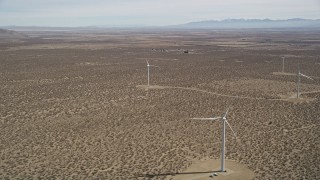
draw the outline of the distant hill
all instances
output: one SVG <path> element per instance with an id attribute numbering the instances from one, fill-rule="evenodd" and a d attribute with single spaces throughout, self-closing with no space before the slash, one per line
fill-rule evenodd
<path id="1" fill-rule="evenodd" d="M 192 22 L 185 24 L 178 25 L 174 26 L 170 26 L 172 27 L 177 28 L 185 28 L 218 29 L 222 29 L 243 28 L 320 28 L 320 19 L 315 20 L 305 19 L 301 19 L 297 18 L 295 19 L 280 20 L 260 19 L 228 19 L 219 21 L 213 20 L 206 21 Z"/>
<path id="2" fill-rule="evenodd" d="M 0 29 L 0 38 L 3 39 L 13 39 L 24 38 L 28 37 L 28 36 L 22 33 L 11 30 L 4 29 Z"/>
<path id="3" fill-rule="evenodd" d="M 126 26 L 127 25 L 119 26 L 91 26 L 69 27 L 56 27 L 34 26 L 2 26 L 0 30 L 0 37 L 7 35 L 10 36 L 14 36 L 27 37 L 22 33 L 25 31 L 59 31 L 63 32 L 74 31 L 99 31 L 108 29 L 117 29 L 115 30 L 124 29 L 133 29 L 137 30 L 142 29 L 150 29 L 154 30 L 161 29 L 214 29 L 252 29 L 256 28 L 273 29 L 281 28 L 285 29 L 293 29 L 297 28 L 306 29 L 313 29 L 320 30 L 320 19 L 313 20 L 309 19 L 294 18 L 294 19 L 279 20 L 263 19 L 228 19 L 217 21 L 219 20 L 213 20 L 192 22 L 184 24 L 177 25 L 163 26 L 144 26 L 140 25 Z M 11 30 L 4 30 L 9 29 Z"/>

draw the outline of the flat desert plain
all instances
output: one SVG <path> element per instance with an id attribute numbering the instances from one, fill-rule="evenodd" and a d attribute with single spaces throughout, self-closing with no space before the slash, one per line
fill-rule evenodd
<path id="1" fill-rule="evenodd" d="M 7 38 L 1 35 L 0 46 L 0 173 L 0 179 L 166 179 L 179 178 L 180 174 L 202 159 L 212 160 L 212 167 L 219 167 L 221 147 L 221 122 L 202 121 L 189 119 L 195 117 L 210 117 L 222 115 L 229 106 L 228 121 L 237 135 L 236 140 L 228 127 L 226 131 L 226 160 L 240 164 L 254 172 L 254 179 L 320 179 L 320 32 L 309 30 L 194 30 L 110 29 L 112 30 L 24 31 L 21 36 Z M 300 98 L 296 99 L 296 88 L 298 64 L 302 73 L 314 80 L 301 77 L 301 93 Z M 147 59 L 151 65 L 150 70 L 150 86 L 147 86 Z M 285 57 L 284 72 L 282 72 L 282 57 Z"/>

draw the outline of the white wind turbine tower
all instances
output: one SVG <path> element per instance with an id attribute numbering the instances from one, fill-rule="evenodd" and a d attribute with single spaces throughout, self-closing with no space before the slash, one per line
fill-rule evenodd
<path id="1" fill-rule="evenodd" d="M 158 66 L 150 65 L 148 61 L 149 60 L 146 60 L 147 64 L 148 80 L 148 87 L 150 84 L 150 66 L 156 67 L 160 67 Z"/>
<path id="2" fill-rule="evenodd" d="M 224 115 L 222 116 L 215 117 L 211 118 L 192 118 L 190 119 L 203 120 L 222 120 L 222 139 L 221 156 L 221 172 L 226 172 L 225 167 L 225 140 L 226 134 L 225 136 L 226 127 L 226 123 L 229 126 L 232 132 L 236 139 L 236 135 L 235 133 L 231 127 L 227 120 L 227 116 L 229 108 L 228 108 Z"/>
<path id="3" fill-rule="evenodd" d="M 300 66 L 298 66 L 298 71 L 297 78 L 298 76 L 297 83 L 297 98 L 301 97 L 300 96 L 300 76 L 302 76 L 309 79 L 313 80 L 315 79 L 312 79 L 312 78 L 301 73 L 300 72 Z"/>

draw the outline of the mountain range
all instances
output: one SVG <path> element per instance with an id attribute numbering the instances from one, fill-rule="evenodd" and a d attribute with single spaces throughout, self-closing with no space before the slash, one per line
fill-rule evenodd
<path id="1" fill-rule="evenodd" d="M 141 25 L 133 26 L 132 25 L 128 26 L 125 25 L 121 26 L 106 26 L 102 25 L 82 27 L 53 27 L 31 26 L 5 26 L 0 28 L 13 30 L 20 31 L 28 31 L 32 30 L 41 31 L 63 31 L 68 30 L 66 31 L 79 30 L 97 30 L 114 28 L 117 29 L 141 29 L 139 28 L 146 29 L 247 29 L 262 28 L 266 29 L 268 28 L 273 29 L 271 28 L 286 29 L 294 29 L 298 28 L 305 29 L 316 29 L 316 30 L 320 29 L 320 19 L 313 20 L 311 19 L 304 19 L 296 18 L 294 19 L 279 20 L 263 19 L 228 19 L 217 21 L 219 20 L 212 20 L 192 22 L 184 24 L 175 25 L 167 26 L 145 26 Z M 0 34 L 4 34 L 1 31 Z"/>
<path id="2" fill-rule="evenodd" d="M 170 27 L 181 28 L 190 28 L 217 29 L 223 29 L 244 28 L 320 28 L 320 19 L 315 20 L 295 18 L 295 19 L 278 20 L 264 19 L 228 19 L 219 21 L 215 20 L 202 21 L 192 22 L 184 24 L 173 26 Z"/>

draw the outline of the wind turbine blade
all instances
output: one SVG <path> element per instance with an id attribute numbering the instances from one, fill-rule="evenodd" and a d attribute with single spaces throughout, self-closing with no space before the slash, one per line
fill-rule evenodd
<path id="1" fill-rule="evenodd" d="M 146 59 L 147 65 L 149 65 L 148 59 L 147 61 Z"/>
<path id="2" fill-rule="evenodd" d="M 189 119 L 198 120 L 217 120 L 222 118 L 220 117 L 216 117 L 214 118 L 191 118 Z"/>
<path id="3" fill-rule="evenodd" d="M 236 135 L 231 126 L 226 119 L 227 126 L 228 125 L 229 126 L 235 138 L 236 139 L 237 139 Z"/>
<path id="4" fill-rule="evenodd" d="M 149 66 L 161 68 L 159 66 L 151 65 Z"/>
<path id="5" fill-rule="evenodd" d="M 229 107 L 228 107 L 226 112 L 225 113 L 223 117 L 226 118 L 229 110 Z"/>
<path id="6" fill-rule="evenodd" d="M 313 80 L 315 79 L 312 79 L 312 78 L 301 73 L 300 74 L 300 75 L 309 79 Z"/>

